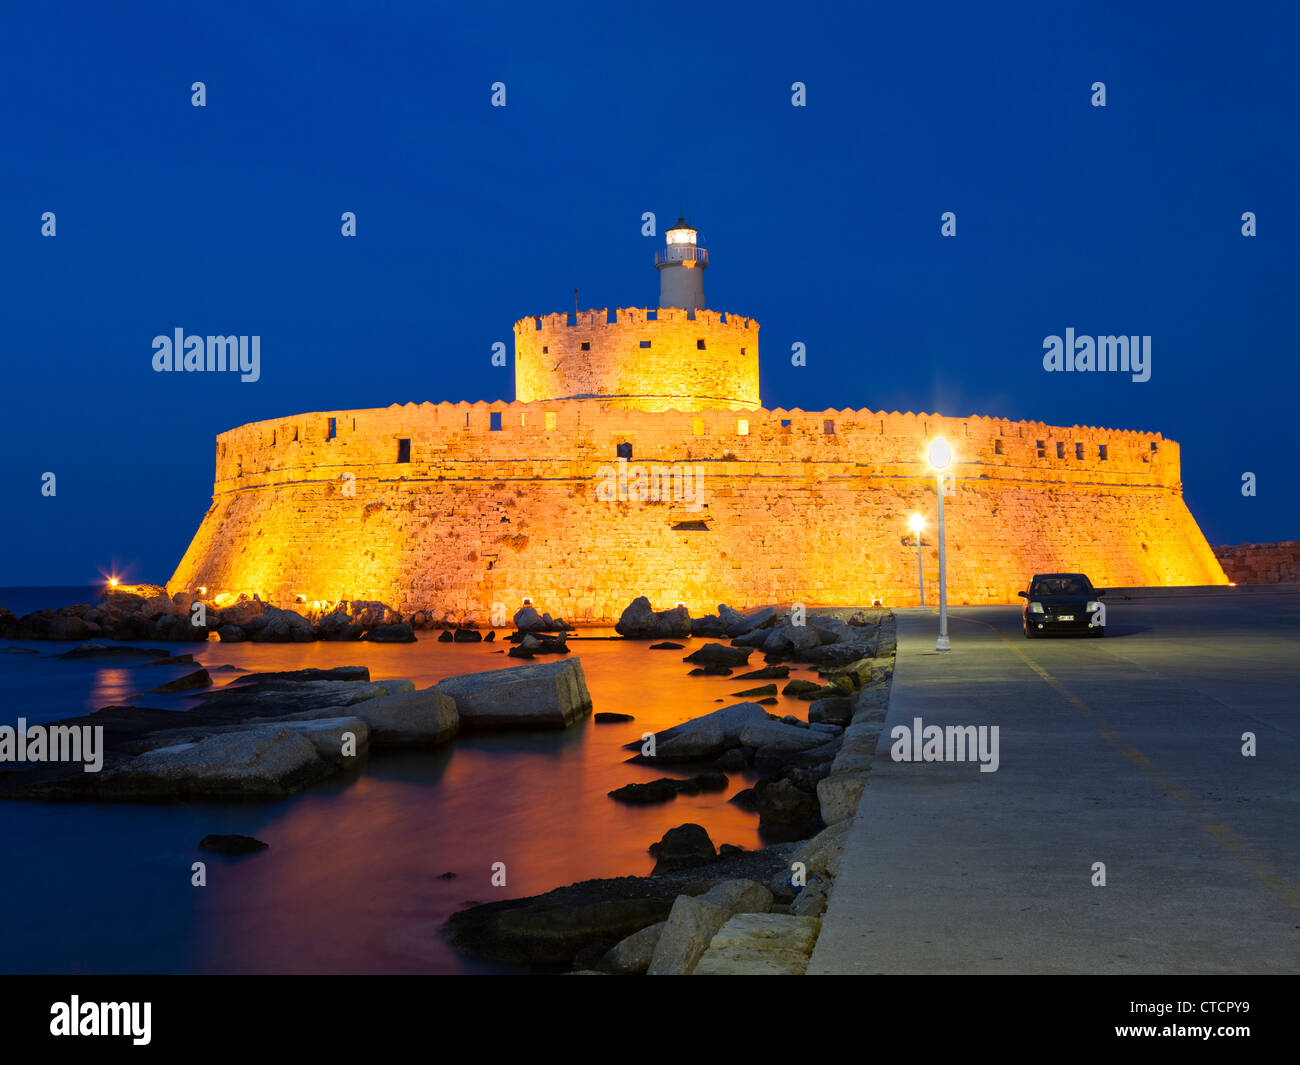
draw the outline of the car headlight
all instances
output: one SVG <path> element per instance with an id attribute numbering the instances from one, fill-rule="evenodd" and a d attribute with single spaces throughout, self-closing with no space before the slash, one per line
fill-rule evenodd
<path id="1" fill-rule="evenodd" d="M 1032 602 L 1029 607 L 1030 613 L 1037 614 L 1044 614 L 1044 608 L 1042 604 L 1037 602 Z"/>
<path id="2" fill-rule="evenodd" d="M 1086 612 L 1091 613 L 1099 609 L 1100 605 L 1098 601 L 1088 601 L 1085 608 Z"/>

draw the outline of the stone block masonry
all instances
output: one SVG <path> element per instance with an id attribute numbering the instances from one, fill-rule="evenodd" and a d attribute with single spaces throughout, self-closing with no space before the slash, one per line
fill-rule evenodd
<path id="1" fill-rule="evenodd" d="M 703 350 L 725 356 L 703 377 L 674 384 L 671 369 L 617 386 L 580 362 L 537 388 L 553 396 L 592 395 L 514 403 L 426 404 L 306 414 L 245 425 L 218 436 L 213 504 L 169 583 L 168 592 L 248 593 L 285 607 L 297 600 L 375 599 L 404 611 L 429 610 L 488 620 L 494 603 L 512 613 L 526 597 L 540 610 L 581 623 L 611 623 L 634 597 L 646 594 L 659 609 L 683 603 L 695 614 L 713 612 L 720 601 L 742 609 L 773 603 L 914 605 L 918 602 L 916 542 L 906 524 L 912 511 L 923 513 L 927 602 L 936 602 L 935 485 L 924 458 L 928 441 L 943 434 L 955 449 L 956 493 L 945 501 L 950 603 L 1011 603 L 1032 572 L 1081 569 L 1100 586 L 1227 584 L 1227 578 L 1181 497 L 1179 445 L 1157 434 L 991 419 L 850 410 L 804 411 L 757 408 L 756 324 L 752 391 L 737 340 L 733 359 L 707 334 Z M 599 501 L 596 488 L 621 456 L 645 468 L 690 464 L 703 469 L 702 506 L 670 497 Z M 519 394 L 530 395 L 529 372 L 545 366 L 539 351 L 519 364 Z M 678 390 L 697 395 L 680 409 L 666 405 Z M 724 328 L 744 336 L 744 319 L 732 318 Z"/>

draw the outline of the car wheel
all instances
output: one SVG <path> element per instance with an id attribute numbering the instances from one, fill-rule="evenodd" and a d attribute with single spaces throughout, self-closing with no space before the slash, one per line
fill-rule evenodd
<path id="1" fill-rule="evenodd" d="M 1026 624 L 1023 629 L 1025 638 L 1028 639 L 1034 638 L 1035 634 Z"/>

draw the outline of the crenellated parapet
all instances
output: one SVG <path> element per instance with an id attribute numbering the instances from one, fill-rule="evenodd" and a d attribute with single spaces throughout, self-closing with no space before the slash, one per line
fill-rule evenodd
<path id="1" fill-rule="evenodd" d="M 626 308 L 529 317 L 515 323 L 516 394 L 520 402 L 582 398 L 622 408 L 655 411 L 674 409 L 692 411 L 715 408 L 750 410 L 759 407 L 758 323 L 752 319 L 709 310 Z"/>

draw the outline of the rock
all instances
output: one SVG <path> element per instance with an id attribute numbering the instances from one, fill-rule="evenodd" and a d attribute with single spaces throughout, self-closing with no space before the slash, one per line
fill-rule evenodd
<path id="1" fill-rule="evenodd" d="M 750 632 L 732 639 L 732 645 L 741 647 L 760 648 L 764 645 L 769 635 L 769 631 L 765 629 L 757 629 Z"/>
<path id="2" fill-rule="evenodd" d="M 681 894 L 675 901 L 658 939 L 647 970 L 649 975 L 681 975 L 691 973 L 706 950 L 714 935 L 723 927 L 730 915 L 723 907 L 711 902 Z"/>
<path id="3" fill-rule="evenodd" d="M 687 722 L 656 733 L 653 759 L 642 759 L 651 762 L 679 762 L 712 759 L 733 747 L 740 746 L 740 731 L 751 721 L 767 719 L 766 711 L 756 703 L 746 702 L 724 707 Z M 641 741 L 632 741 L 625 749 L 638 750 L 642 747 Z"/>
<path id="4" fill-rule="evenodd" d="M 660 650 L 673 650 L 684 649 L 684 645 L 671 642 L 662 642 L 650 645 L 649 649 Z"/>
<path id="5" fill-rule="evenodd" d="M 668 830 L 659 842 L 650 846 L 649 853 L 656 858 L 656 865 L 651 875 L 657 875 L 662 872 L 693 866 L 716 856 L 716 850 L 705 829 L 698 824 L 688 823 Z"/>
<path id="6" fill-rule="evenodd" d="M 810 702 L 808 713 L 808 719 L 810 723 L 828 723 L 842 727 L 848 724 L 852 718 L 852 703 L 848 697 L 830 697 L 817 699 Z"/>
<path id="7" fill-rule="evenodd" d="M 151 689 L 152 693 L 167 693 L 188 691 L 211 686 L 212 680 L 206 669 L 202 668 Z"/>
<path id="8" fill-rule="evenodd" d="M 436 747 L 449 742 L 460 730 L 460 718 L 455 700 L 437 685 L 428 688 L 382 696 L 360 702 L 350 707 L 352 713 L 363 720 L 370 729 L 370 743 L 377 748 L 396 747 Z"/>
<path id="9" fill-rule="evenodd" d="M 837 725 L 825 722 L 811 722 L 807 725 L 810 731 L 818 731 L 826 735 L 833 736 L 839 736 L 843 731 L 842 726 Z"/>
<path id="10" fill-rule="evenodd" d="M 741 771 L 748 766 L 750 759 L 743 748 L 734 748 L 725 752 L 717 758 L 714 764 L 718 770 L 727 771 Z"/>
<path id="11" fill-rule="evenodd" d="M 444 928 L 453 947 L 476 956 L 512 964 L 570 965 L 580 952 L 598 943 L 609 949 L 637 931 L 666 919 L 678 894 L 699 895 L 722 879 L 743 877 L 765 883 L 780 869 L 787 867 L 795 848 L 790 843 L 742 853 L 699 866 L 649 877 L 625 877 L 572 884 L 536 897 L 506 900 L 475 906 L 452 915 Z"/>
<path id="12" fill-rule="evenodd" d="M 864 769 L 842 772 L 833 772 L 817 783 L 816 788 L 822 819 L 829 825 L 852 818 L 856 813 L 864 790 L 867 785 L 869 772 Z"/>
<path id="13" fill-rule="evenodd" d="M 734 637 L 742 636 L 771 623 L 776 618 L 776 612 L 774 608 L 770 607 L 763 608 L 748 615 L 743 615 L 724 605 L 719 605 L 719 616 L 726 627 L 727 635 Z"/>
<path id="14" fill-rule="evenodd" d="M 496 634 L 495 630 L 489 630 L 484 638 L 484 643 L 494 642 L 496 638 Z"/>
<path id="15" fill-rule="evenodd" d="M 790 666 L 768 666 L 742 674 L 736 679 L 740 680 L 777 679 L 785 679 L 789 676 Z M 775 685 L 772 692 L 775 693 Z"/>
<path id="16" fill-rule="evenodd" d="M 234 834 L 208 834 L 199 843 L 199 849 L 222 854 L 233 855 L 255 853 L 269 848 L 269 844 L 250 836 Z"/>
<path id="17" fill-rule="evenodd" d="M 512 657 L 525 658 L 531 659 L 542 646 L 541 640 L 531 634 L 525 634 L 507 654 Z"/>
<path id="18" fill-rule="evenodd" d="M 632 783 L 606 793 L 609 797 L 621 802 L 638 805 L 665 802 L 675 799 L 678 793 L 677 782 L 671 779 L 665 778 L 643 783 Z"/>
<path id="19" fill-rule="evenodd" d="M 334 642 L 359 640 L 365 631 L 365 626 L 355 621 L 347 612 L 334 612 L 322 617 L 315 627 L 316 634 L 321 640 Z"/>
<path id="20" fill-rule="evenodd" d="M 724 791 L 729 785 L 729 780 L 723 772 L 705 772 L 676 782 L 678 793 L 693 795 L 703 792 L 709 792 Z"/>
<path id="21" fill-rule="evenodd" d="M 579 658 L 449 677 L 439 682 L 437 687 L 454 700 L 462 728 L 469 729 L 536 728 L 567 728 L 592 711 L 592 703 Z"/>
<path id="22" fill-rule="evenodd" d="M 775 696 L 769 696 L 757 700 L 758 704 L 766 706 L 777 705 L 779 701 Z"/>
<path id="23" fill-rule="evenodd" d="M 416 642 L 417 638 L 412 626 L 406 622 L 380 625 L 374 627 L 365 632 L 361 639 L 366 641 L 388 643 L 409 643 Z"/>
<path id="24" fill-rule="evenodd" d="M 683 606 L 655 613 L 647 597 L 642 596 L 634 600 L 623 612 L 615 628 L 616 633 L 629 638 L 660 638 L 687 637 L 691 635 L 691 620 L 688 610 Z"/>
<path id="25" fill-rule="evenodd" d="M 707 643 L 684 658 L 683 661 L 703 666 L 719 666 L 734 667 L 746 665 L 752 651 L 747 648 L 734 647 L 718 643 Z"/>
<path id="26" fill-rule="evenodd" d="M 742 809 L 753 812 L 758 810 L 758 798 L 756 790 L 751 787 L 742 790 L 732 797 L 728 801 Z"/>
<path id="27" fill-rule="evenodd" d="M 820 633 L 815 627 L 804 625 L 806 626 L 792 626 L 789 633 L 789 639 L 792 653 L 800 656 L 822 645 L 823 641 Z"/>
<path id="28" fill-rule="evenodd" d="M 311 740 L 288 727 L 266 728 L 221 733 L 196 742 L 158 748 L 140 755 L 112 774 L 113 789 L 120 794 L 126 792 L 137 795 L 274 796 L 287 795 L 323 775 L 312 767 L 323 765 Z"/>
<path id="29" fill-rule="evenodd" d="M 370 745 L 371 731 L 367 723 L 361 718 L 353 715 L 319 716 L 331 711 L 308 712 L 312 717 L 282 719 L 269 724 L 250 723 L 250 727 L 263 728 L 288 728 L 302 735 L 312 743 L 320 757 L 325 761 L 337 767 L 359 766 L 359 758 L 366 753 Z M 350 752 L 344 753 L 344 738 L 351 735 Z"/>
<path id="30" fill-rule="evenodd" d="M 454 642 L 463 643 L 478 642 L 482 642 L 483 638 L 482 634 L 475 629 L 461 628 L 454 632 Z"/>
<path id="31" fill-rule="evenodd" d="M 771 908 L 773 897 L 770 891 L 754 880 L 728 880 L 717 884 L 701 896 L 680 895 L 675 901 L 656 943 L 647 971 L 651 975 L 690 974 L 714 937 L 733 914 L 744 912 L 765 912 Z"/>
<path id="32" fill-rule="evenodd" d="M 749 697 L 776 696 L 777 692 L 777 688 L 775 684 L 768 684 L 738 692 L 732 693 L 733 697 L 738 697 L 742 698 Z"/>
<path id="33" fill-rule="evenodd" d="M 821 691 L 821 686 L 812 682 L 802 679 L 796 678 L 788 683 L 781 691 L 781 695 L 798 696 Z"/>
<path id="34" fill-rule="evenodd" d="M 711 666 L 697 667 L 689 671 L 689 676 L 730 676 L 733 671 L 728 667 L 716 665 L 709 665 Z"/>
<path id="35" fill-rule="evenodd" d="M 754 787 L 760 819 L 759 830 L 765 839 L 783 842 L 807 838 L 819 828 L 818 817 L 818 804 L 816 796 L 803 791 L 787 780 L 782 779 L 774 782 L 761 782 Z"/>
<path id="36" fill-rule="evenodd" d="M 180 655 L 170 655 L 164 658 L 160 658 L 144 664 L 150 666 L 182 664 L 193 665 L 195 661 L 192 654 L 182 654 Z"/>
<path id="37" fill-rule="evenodd" d="M 280 682 L 309 683 L 323 681 L 370 682 L 371 676 L 367 666 L 345 666 L 329 668 L 307 668 L 298 670 L 249 673 L 238 681 L 239 685 L 256 685 L 271 681 Z"/>
<path id="38" fill-rule="evenodd" d="M 635 719 L 633 715 L 621 713 L 609 712 L 600 712 L 593 715 L 594 722 L 599 724 L 632 722 Z"/>
<path id="39" fill-rule="evenodd" d="M 546 623 L 536 609 L 530 605 L 525 605 L 515 613 L 512 620 L 517 631 L 525 633 L 539 631 L 546 627 Z"/>
<path id="40" fill-rule="evenodd" d="M 80 645 L 58 655 L 59 658 L 87 659 L 108 658 L 168 658 L 170 653 L 163 649 L 113 645 L 97 642 L 88 642 Z"/>
<path id="41" fill-rule="evenodd" d="M 804 975 L 820 931 L 820 921 L 814 917 L 764 913 L 742 913 L 730 917 L 713 937 L 693 969 L 696 975 Z"/>
<path id="42" fill-rule="evenodd" d="M 801 845 L 792 858 L 792 863 L 800 863 L 804 866 L 806 883 L 816 876 L 832 881 L 838 874 L 842 854 L 852 822 L 848 820 L 842 820 L 831 825 Z"/>
<path id="43" fill-rule="evenodd" d="M 454 636 L 450 630 L 442 630 L 437 638 L 437 642 L 454 642 Z"/>
<path id="44" fill-rule="evenodd" d="M 701 618 L 691 619 L 690 635 L 696 637 L 721 637 L 727 635 L 726 628 L 717 615 L 707 615 Z"/>
<path id="45" fill-rule="evenodd" d="M 648 969 L 665 922 L 661 921 L 640 930 L 622 940 L 605 954 L 598 966 L 601 971 L 616 975 L 643 975 Z"/>
<path id="46" fill-rule="evenodd" d="M 745 912 L 764 913 L 769 911 L 774 901 L 773 893 L 762 884 L 754 880 L 737 878 L 720 881 L 709 889 L 701 898 L 722 907 L 732 914 Z"/>
<path id="47" fill-rule="evenodd" d="M 764 751 L 787 753 L 806 751 L 827 743 L 826 736 L 797 726 L 769 720 L 765 721 L 756 720 L 746 724 L 740 734 L 740 741 L 743 746 L 755 748 L 760 754 Z"/>
<path id="48" fill-rule="evenodd" d="M 254 674 L 217 690 L 198 693 L 204 709 L 225 713 L 230 720 L 252 716 L 278 717 L 310 710 L 345 707 L 351 708 L 361 701 L 415 690 L 411 680 L 397 678 L 372 682 L 357 682 L 322 680 L 304 681 L 281 679 L 258 680 Z"/>
<path id="49" fill-rule="evenodd" d="M 821 918 L 826 911 L 828 903 L 828 893 L 826 881 L 819 877 L 814 877 L 809 879 L 807 884 L 796 896 L 790 906 L 790 913 L 797 916 Z"/>
<path id="50" fill-rule="evenodd" d="M 744 853 L 745 849 L 743 846 L 723 843 L 719 845 L 718 852 L 720 857 L 727 857 L 738 854 Z"/>
<path id="51" fill-rule="evenodd" d="M 218 630 L 218 635 L 221 642 L 226 643 L 245 642 L 248 638 L 239 627 L 229 624 L 222 624 Z"/>

